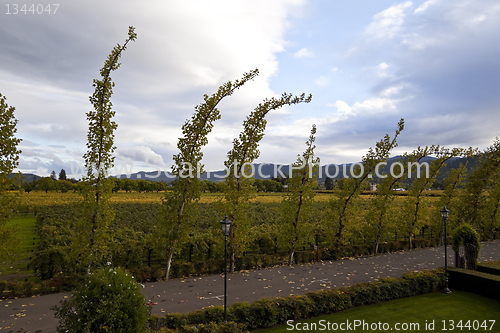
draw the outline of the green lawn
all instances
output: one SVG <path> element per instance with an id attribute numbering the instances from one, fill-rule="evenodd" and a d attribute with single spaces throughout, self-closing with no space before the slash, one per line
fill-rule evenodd
<path id="1" fill-rule="evenodd" d="M 333 314 L 295 322 L 259 331 L 259 333 L 269 332 L 312 331 L 344 331 L 348 330 L 362 332 L 373 332 L 400 331 L 414 332 L 418 331 L 425 332 L 443 332 L 447 331 L 456 332 L 478 331 L 483 332 L 500 332 L 500 301 L 491 299 L 465 292 L 454 291 L 449 295 L 439 292 L 385 302 L 369 306 L 365 306 L 344 311 Z"/>
<path id="2" fill-rule="evenodd" d="M 14 226 L 18 229 L 16 234 L 17 244 L 15 253 L 12 257 L 0 262 L 0 280 L 17 280 L 26 278 L 32 275 L 33 271 L 27 268 L 30 259 L 33 255 L 39 240 L 36 232 L 36 219 L 32 214 L 28 214 L 25 218 L 23 215 L 13 219 L 6 224 L 9 226 Z"/>

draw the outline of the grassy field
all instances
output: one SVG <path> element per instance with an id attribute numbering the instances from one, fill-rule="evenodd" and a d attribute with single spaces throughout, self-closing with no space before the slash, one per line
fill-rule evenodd
<path id="1" fill-rule="evenodd" d="M 259 331 L 259 333 L 268 333 L 288 332 L 292 330 L 327 331 L 332 331 L 337 327 L 336 331 L 348 330 L 349 324 L 353 331 L 384 332 L 389 330 L 437 332 L 449 331 L 458 332 L 467 331 L 500 332 L 500 301 L 487 298 L 473 294 L 454 290 L 451 294 L 444 294 L 439 292 L 407 298 L 351 309 L 333 314 L 296 322 Z M 362 326 L 353 326 L 357 324 Z"/>
<path id="2" fill-rule="evenodd" d="M 64 193 L 31 191 L 30 193 L 23 193 L 21 199 L 22 207 L 38 207 L 57 204 L 66 204 L 78 202 L 81 198 L 79 193 L 70 192 Z M 160 203 L 164 196 L 164 192 L 142 192 L 144 193 L 120 191 L 116 193 L 113 193 L 111 198 L 112 202 L 119 203 L 133 202 L 140 203 Z M 273 193 L 259 192 L 256 197 L 251 201 L 256 202 L 281 202 L 285 193 Z M 206 193 L 201 194 L 200 203 L 210 203 L 222 200 L 225 194 L 221 193 Z M 334 193 L 330 192 L 322 191 L 316 194 L 315 200 L 319 202 L 325 202 L 331 199 Z M 439 196 L 441 191 L 429 191 L 430 196 Z M 366 199 L 370 198 L 369 192 L 366 192 L 367 195 L 362 195 L 361 198 Z M 398 196 L 397 200 L 404 200 L 403 197 Z"/>
<path id="3" fill-rule="evenodd" d="M 14 256 L 3 262 L 0 262 L 0 280 L 11 280 L 11 278 L 15 278 L 17 280 L 27 278 L 32 275 L 33 271 L 28 269 L 28 264 L 38 243 L 38 237 L 35 231 L 36 223 L 36 218 L 31 214 L 25 215 L 27 216 L 22 215 L 8 222 L 7 225 L 14 226 L 18 229 L 16 235 L 18 247 Z"/>

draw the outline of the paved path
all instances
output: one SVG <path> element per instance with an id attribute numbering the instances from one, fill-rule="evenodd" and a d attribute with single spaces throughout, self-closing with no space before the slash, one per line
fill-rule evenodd
<path id="1" fill-rule="evenodd" d="M 385 277 L 399 277 L 404 273 L 436 268 L 444 266 L 444 247 L 421 249 L 404 252 L 331 261 L 293 266 L 282 266 L 266 269 L 240 272 L 228 275 L 228 305 L 238 302 L 250 302 L 265 297 L 297 295 L 320 289 L 341 287 Z M 223 305 L 223 275 L 213 275 L 145 284 L 143 291 L 146 297 L 157 304 L 153 307 L 153 314 L 162 314 L 176 312 L 187 312 L 211 306 Z M 56 305 L 65 297 L 70 295 L 61 293 L 35 297 L 10 300 L 0 300 L 0 333 L 9 332 L 38 332 L 42 333 L 55 332 L 58 323 L 50 307 Z M 500 260 L 500 240 L 483 243 L 480 261 Z M 449 246 L 448 252 L 449 256 L 448 263 L 453 264 L 453 252 Z"/>

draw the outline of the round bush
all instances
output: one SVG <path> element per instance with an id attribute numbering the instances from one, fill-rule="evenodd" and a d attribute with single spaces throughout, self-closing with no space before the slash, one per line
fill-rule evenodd
<path id="1" fill-rule="evenodd" d="M 480 236 L 474 228 L 467 224 L 463 224 L 454 231 L 452 238 L 452 246 L 453 250 L 457 252 L 462 244 L 473 244 L 476 248 L 476 259 L 480 258 L 479 257 L 479 253 L 481 246 L 480 240 Z"/>
<path id="2" fill-rule="evenodd" d="M 57 332 L 90 332 L 94 333 L 107 332 L 135 333 L 140 332 L 147 332 L 147 321 L 150 311 L 141 292 L 141 286 L 135 282 L 131 275 L 120 269 L 105 268 L 87 277 L 84 283 L 74 292 L 72 297 L 63 301 L 60 307 L 55 307 L 55 317 L 59 319 L 59 326 Z"/>

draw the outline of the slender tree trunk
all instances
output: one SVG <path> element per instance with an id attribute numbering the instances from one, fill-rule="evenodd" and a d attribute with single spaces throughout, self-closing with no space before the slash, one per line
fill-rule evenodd
<path id="1" fill-rule="evenodd" d="M 231 245 L 230 262 L 230 273 L 234 273 L 235 271 L 235 250 Z"/>
<path id="2" fill-rule="evenodd" d="M 165 278 L 167 282 L 169 280 L 169 276 L 172 260 L 173 255 L 173 251 L 170 251 L 170 255 L 169 253 L 168 257 L 166 270 L 166 274 Z"/>
<path id="3" fill-rule="evenodd" d="M 375 245 L 376 245 L 375 250 L 375 254 L 378 254 L 380 241 L 380 234 L 377 238 Z"/>
<path id="4" fill-rule="evenodd" d="M 292 266 L 293 264 L 294 249 L 292 248 L 290 248 L 289 253 L 289 266 Z"/>

